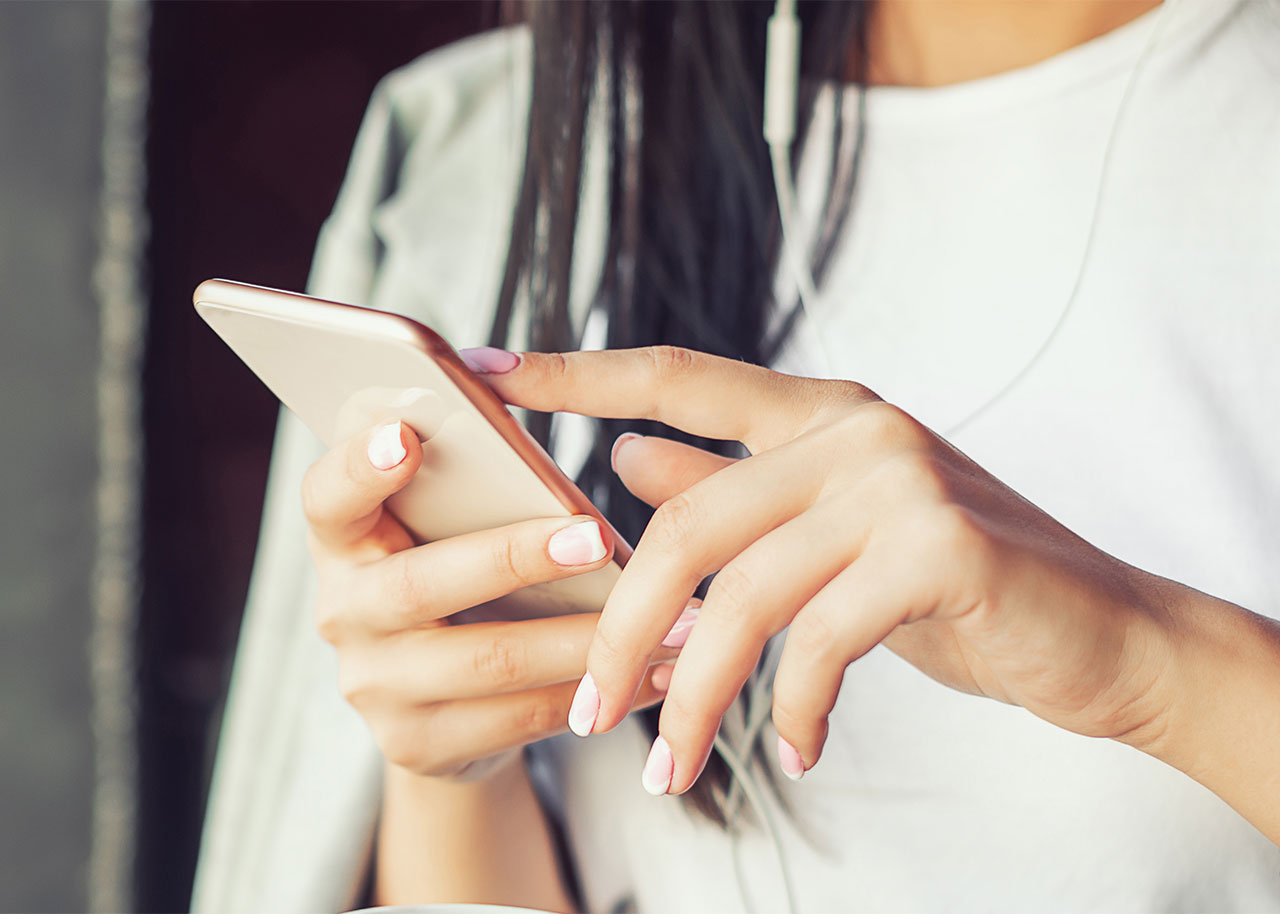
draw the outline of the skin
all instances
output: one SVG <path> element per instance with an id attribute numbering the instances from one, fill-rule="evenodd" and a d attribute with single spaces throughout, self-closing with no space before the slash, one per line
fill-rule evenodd
<path id="1" fill-rule="evenodd" d="M 737 462 L 658 438 L 629 438 L 616 449 L 615 466 L 631 490 L 658 509 L 603 610 L 588 656 L 585 689 L 599 694 L 592 734 L 610 730 L 626 715 L 651 655 L 703 576 L 717 571 L 693 629 L 675 664 L 658 729 L 673 756 L 666 793 L 689 789 L 706 762 L 719 721 L 756 665 L 767 638 L 789 628 L 774 685 L 773 722 L 809 769 L 819 758 L 845 669 L 879 642 L 948 687 L 1021 706 L 1060 727 L 1085 736 L 1120 740 L 1178 768 L 1220 795 L 1275 842 L 1280 839 L 1280 636 L 1277 622 L 1130 566 L 1093 547 L 1027 502 L 904 412 L 852 381 L 814 381 L 685 350 L 659 347 L 635 350 L 524 356 L 516 369 L 487 379 L 509 404 L 611 418 L 654 419 L 697 435 L 741 441 L 752 455 Z M 665 492 L 673 477 L 686 487 L 673 496 Z"/>
<path id="2" fill-rule="evenodd" d="M 409 482 L 421 464 L 422 450 L 417 435 L 402 425 L 399 437 L 405 456 L 396 466 L 380 471 L 368 459 L 372 428 L 341 444 L 310 468 L 303 484 L 303 507 L 309 523 L 308 545 L 320 579 L 316 623 L 320 635 L 339 650 L 341 694 L 365 716 L 388 762 L 422 775 L 469 775 L 471 766 L 563 729 L 572 689 L 567 683 L 580 677 L 599 614 L 570 615 L 519 622 L 485 622 L 453 626 L 447 618 L 463 610 L 499 599 L 533 582 L 549 581 L 600 568 L 611 560 L 612 543 L 602 559 L 579 566 L 558 564 L 547 551 L 555 532 L 589 518 L 538 519 L 415 547 L 409 534 L 381 503 Z M 449 732 L 448 740 L 422 740 L 423 730 Z M 652 689 L 636 696 L 641 705 L 653 704 L 659 695 Z"/>
<path id="3" fill-rule="evenodd" d="M 984 77 L 1032 65 L 1115 29 L 1159 5 L 1159 0 L 1107 0 L 1100 2 L 1077 0 L 893 0 L 875 5 L 868 26 L 869 82 L 878 85 L 935 87 Z M 850 59 L 849 79 L 856 79 L 857 63 Z"/>
<path id="4" fill-rule="evenodd" d="M 309 526 L 308 545 L 320 580 L 315 626 L 338 651 L 340 691 L 365 719 L 388 764 L 373 895 L 383 904 L 398 899 L 531 905 L 550 910 L 572 910 L 558 870 L 547 825 L 514 748 L 563 732 L 575 681 L 581 677 L 599 613 L 502 623 L 449 624 L 449 617 L 465 609 L 499 599 L 531 583 L 554 580 L 599 568 L 611 561 L 612 545 L 600 560 L 572 567 L 554 562 L 547 548 L 554 533 L 586 518 L 539 519 L 415 547 L 409 533 L 383 507 L 384 500 L 409 482 L 422 462 L 418 436 L 402 425 L 397 436 L 404 456 L 392 467 L 380 470 L 371 460 L 377 428 L 370 428 L 335 447 L 307 471 L 301 497 Z M 635 707 L 653 705 L 663 692 L 648 682 L 637 693 Z M 659 650 L 654 660 L 670 659 L 675 651 Z M 431 827 L 442 820 L 452 823 L 448 829 Z"/>
<path id="5" fill-rule="evenodd" d="M 380 505 L 415 473 L 422 457 L 416 434 L 403 432 L 404 459 L 385 471 L 368 462 L 371 429 L 337 446 L 310 470 L 304 490 L 312 553 L 321 581 L 317 628 L 338 650 L 342 692 L 363 715 L 388 761 L 372 898 L 376 903 L 489 902 L 571 911 L 547 824 L 513 748 L 564 731 L 570 702 L 588 665 L 601 696 L 593 732 L 613 728 L 631 708 L 654 703 L 669 689 L 660 727 L 673 752 L 668 790 L 685 791 L 702 768 L 716 723 L 768 634 L 791 624 L 775 685 L 774 723 L 808 768 L 820 759 L 828 715 L 846 665 L 879 641 L 948 686 L 1014 703 L 1079 734 L 1119 739 L 1178 768 L 1218 793 L 1274 841 L 1280 841 L 1280 672 L 1280 632 L 1272 621 L 1129 567 L 1068 532 L 901 411 L 854 384 L 797 379 L 696 354 L 661 350 L 524 357 L 515 369 L 487 380 L 511 404 L 608 416 L 645 416 L 747 444 L 753 456 L 736 463 L 656 438 L 629 438 L 615 449 L 615 469 L 629 488 L 660 511 L 602 615 L 461 627 L 449 624 L 451 614 L 543 581 L 592 570 L 610 559 L 578 567 L 559 566 L 546 552 L 551 535 L 576 519 L 543 519 L 418 547 Z M 873 83 L 941 86 L 1031 64 L 1104 33 L 1156 5 L 1152 2 L 896 0 L 877 5 L 868 34 Z M 654 648 L 680 612 L 697 576 L 719 570 L 718 581 L 673 670 L 671 650 Z"/>
<path id="6" fill-rule="evenodd" d="M 309 473 L 303 493 L 323 595 L 316 617 L 321 633 L 338 648 L 343 694 L 363 713 L 390 764 L 376 880 L 377 900 L 490 901 L 569 910 L 546 826 L 521 765 L 494 765 L 475 781 L 457 780 L 475 762 L 564 729 L 575 679 L 589 669 L 598 697 L 592 733 L 604 732 L 666 691 L 659 732 L 673 753 L 664 792 L 684 792 L 703 768 L 718 724 L 772 634 L 789 627 L 774 687 L 773 722 L 807 768 L 818 762 L 845 668 L 880 642 L 946 686 L 1018 705 L 1073 733 L 1122 741 L 1187 773 L 1226 800 L 1275 842 L 1280 836 L 1280 624 L 1119 562 L 1062 527 L 902 411 L 855 383 L 801 378 L 685 350 L 660 347 L 627 351 L 522 355 L 515 369 L 485 379 L 512 405 L 614 418 L 649 418 L 701 435 L 742 441 L 752 456 L 734 461 L 660 438 L 624 437 L 615 449 L 615 468 L 631 491 L 659 508 L 600 615 L 452 626 L 446 616 L 531 583 L 576 573 L 547 556 L 549 537 L 574 520 L 538 520 L 416 547 L 380 503 L 409 480 L 422 458 L 416 435 L 402 431 L 405 459 L 387 471 L 369 464 L 369 431 L 330 451 Z M 718 571 L 687 642 L 678 653 L 660 646 L 700 579 Z"/>

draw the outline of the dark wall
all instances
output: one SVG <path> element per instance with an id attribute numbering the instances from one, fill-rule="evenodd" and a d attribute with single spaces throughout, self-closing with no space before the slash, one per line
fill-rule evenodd
<path id="1" fill-rule="evenodd" d="M 97 309 L 89 289 L 98 217 L 105 6 L 0 2 L 0 317 L 0 631 L 0 911 L 85 910 L 90 839 L 93 764 L 88 653 L 96 475 Z"/>
<path id="2" fill-rule="evenodd" d="M 194 315 L 189 296 L 199 280 L 217 276 L 291 289 L 303 288 L 317 231 L 332 205 L 363 110 L 378 78 L 423 52 L 496 23 L 493 4 L 463 2 L 260 2 L 158 3 L 153 6 L 151 137 L 148 152 L 152 241 L 150 253 L 152 300 L 146 369 L 145 591 L 140 630 L 142 808 L 138 876 L 140 910 L 180 910 L 187 904 L 219 716 L 253 556 L 276 406 L 270 394 Z"/>

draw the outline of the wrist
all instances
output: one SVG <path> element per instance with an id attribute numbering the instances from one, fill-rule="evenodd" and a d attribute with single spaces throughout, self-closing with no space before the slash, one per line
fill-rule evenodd
<path id="1" fill-rule="evenodd" d="M 523 771 L 523 753 L 519 747 L 515 747 L 486 758 L 474 760 L 448 776 L 441 776 L 440 779 L 460 783 L 471 783 L 501 779 Z"/>
<path id="2" fill-rule="evenodd" d="M 1159 658 L 1150 689 L 1155 711 L 1143 725 L 1116 738 L 1178 769 L 1217 794 L 1275 841 L 1280 840 L 1280 763 L 1280 726 L 1280 623 L 1227 602 L 1157 578 L 1158 646 L 1152 655 Z"/>
<path id="3" fill-rule="evenodd" d="M 1240 623 L 1235 614 L 1245 612 L 1233 605 L 1163 579 L 1155 578 L 1152 616 L 1158 633 L 1149 654 L 1155 668 L 1148 676 L 1153 711 L 1143 725 L 1118 739 L 1195 777 L 1216 698 L 1213 687 L 1231 667 L 1232 630 Z"/>
<path id="4" fill-rule="evenodd" d="M 564 887 L 548 824 L 520 758 L 483 779 L 470 781 L 418 775 L 399 767 L 387 765 L 374 871 L 374 900 L 379 904 L 440 903 L 446 902 L 519 906 L 550 910 L 571 910 L 573 906 Z"/>
<path id="5" fill-rule="evenodd" d="M 1125 641 L 1125 654 L 1130 658 L 1123 678 L 1124 690 L 1118 701 L 1121 708 L 1112 738 L 1157 758 L 1161 757 L 1180 703 L 1182 672 L 1189 660 L 1185 655 L 1185 643 L 1189 635 L 1185 621 L 1186 610 L 1182 604 L 1181 587 L 1165 579 L 1132 568 L 1135 577 L 1130 579 L 1131 609 L 1129 627 Z"/>
<path id="6" fill-rule="evenodd" d="M 440 802 L 477 804 L 497 801 L 515 786 L 522 785 L 527 779 L 522 753 L 517 750 L 468 764 L 456 772 L 448 774 L 421 774 L 388 762 L 384 766 L 384 793 L 392 791 L 411 796 L 420 801 L 430 800 Z"/>

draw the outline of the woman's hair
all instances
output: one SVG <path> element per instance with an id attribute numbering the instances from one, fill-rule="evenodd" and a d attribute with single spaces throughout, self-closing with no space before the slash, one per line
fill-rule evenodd
<path id="1" fill-rule="evenodd" d="M 529 349 L 544 351 L 576 350 L 580 341 L 567 308 L 584 157 L 606 155 L 609 201 L 603 272 L 596 303 L 606 311 L 609 349 L 671 343 L 761 365 L 773 361 L 797 314 L 776 315 L 773 286 L 780 245 L 779 221 L 762 121 L 766 25 L 773 3 L 617 0 L 610 2 L 536 2 L 517 10 L 533 33 L 533 73 L 526 156 L 491 343 L 500 347 L 527 334 Z M 821 81 L 860 80 L 867 3 L 801 1 L 802 73 L 794 160 L 798 160 Z M 626 491 L 610 468 L 611 442 L 623 431 L 664 434 L 724 453 L 734 453 L 737 443 L 691 439 L 662 425 L 600 420 L 594 443 L 579 482 L 631 543 L 639 539 L 652 510 Z M 832 95 L 836 120 L 827 196 L 812 264 L 816 280 L 821 280 L 852 199 L 862 118 L 851 124 L 843 116 L 838 92 Z M 715 754 L 686 799 L 710 819 L 723 825 L 727 769 Z M 607 124 L 604 148 L 587 148 L 589 116 Z M 530 327 L 511 328 L 514 302 L 526 295 Z M 550 436 L 550 417 L 533 415 L 530 430 L 546 444 Z M 646 724 L 656 733 L 657 711 L 646 712 Z"/>

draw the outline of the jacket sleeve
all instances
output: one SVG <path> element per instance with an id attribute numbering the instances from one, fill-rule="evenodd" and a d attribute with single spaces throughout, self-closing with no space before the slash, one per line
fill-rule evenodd
<path id="1" fill-rule="evenodd" d="M 192 901 L 193 912 L 269 910 L 279 912 L 340 910 L 353 904 L 364 880 L 377 814 L 380 785 L 380 757 L 362 720 L 338 695 L 335 655 L 316 633 L 311 620 L 317 582 L 305 545 L 305 524 L 298 495 L 305 470 L 323 451 L 319 441 L 296 417 L 282 409 L 277 427 L 256 557 L 216 759 Z M 395 178 L 395 125 L 385 83 L 375 94 L 362 125 L 335 209 L 320 234 L 308 289 L 321 297 L 357 302 L 367 301 L 379 267 L 381 245 L 372 227 L 372 213 L 392 189 Z"/>
<path id="2" fill-rule="evenodd" d="M 313 630 L 312 611 L 316 590 L 298 494 L 306 469 L 324 450 L 317 440 L 290 412 L 280 413 L 257 552 L 214 772 L 192 902 L 196 914 L 233 911 L 318 912 L 351 907 L 365 882 L 381 792 L 381 758 L 362 720 L 338 695 L 335 655 Z M 492 319 L 521 163 L 527 110 L 530 42 L 527 30 L 509 29 L 479 35 L 427 55 L 384 79 L 369 104 L 334 211 L 321 230 L 308 289 L 313 295 L 395 311 L 428 323 L 458 346 L 483 344 Z M 606 206 L 604 160 L 593 156 L 586 175 L 580 220 L 591 227 L 575 240 L 575 274 L 571 289 L 575 322 L 584 322 L 599 275 Z"/>

